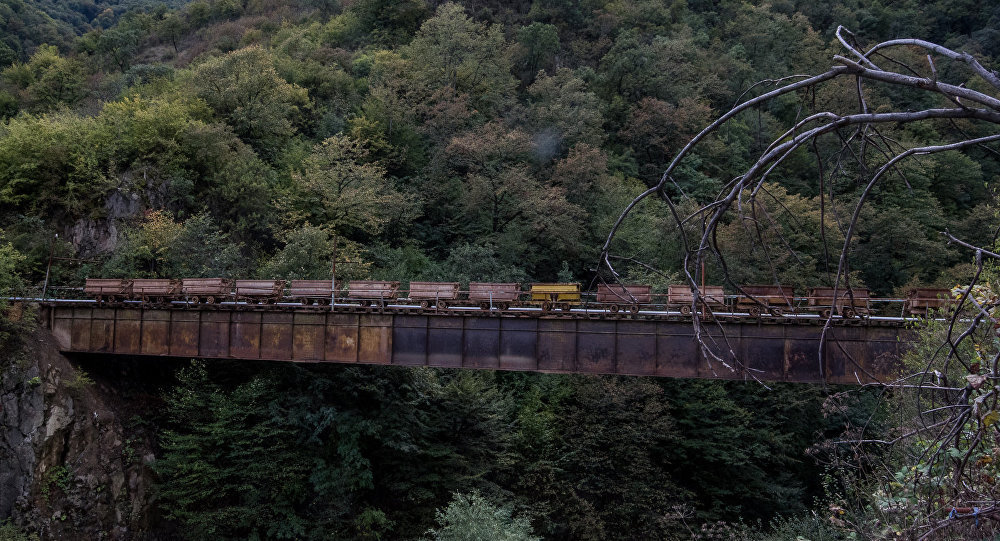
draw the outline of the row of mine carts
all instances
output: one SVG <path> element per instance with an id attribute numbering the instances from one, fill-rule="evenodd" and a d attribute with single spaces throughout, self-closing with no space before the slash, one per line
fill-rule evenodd
<path id="1" fill-rule="evenodd" d="M 471 282 L 467 291 L 461 291 L 459 282 L 409 282 L 408 290 L 401 290 L 399 281 L 350 280 L 345 290 L 340 282 L 334 298 L 333 282 L 326 280 L 234 280 L 222 278 L 148 279 L 88 279 L 83 292 L 101 304 L 116 304 L 131 300 L 153 305 L 164 305 L 177 301 L 193 304 L 213 304 L 223 302 L 254 304 L 294 303 L 304 305 L 328 306 L 333 302 L 368 307 L 402 303 L 438 310 L 459 307 L 499 310 L 528 307 L 567 311 L 577 308 L 636 314 L 641 310 L 676 311 L 688 316 L 694 309 L 705 314 L 724 312 L 744 314 L 757 318 L 767 315 L 776 317 L 799 313 L 812 313 L 826 317 L 837 315 L 846 318 L 869 317 L 872 313 L 872 298 L 867 289 L 816 287 L 809 289 L 805 297 L 796 296 L 793 287 L 778 285 L 743 285 L 735 295 L 726 295 L 722 286 L 703 286 L 698 294 L 688 285 L 670 285 L 666 294 L 654 294 L 650 285 L 600 283 L 594 293 L 583 293 L 580 283 L 532 283 L 526 290 L 518 283 Z M 918 288 L 910 291 L 903 304 L 903 315 L 926 316 L 933 311 L 946 309 L 953 300 L 948 289 Z"/>

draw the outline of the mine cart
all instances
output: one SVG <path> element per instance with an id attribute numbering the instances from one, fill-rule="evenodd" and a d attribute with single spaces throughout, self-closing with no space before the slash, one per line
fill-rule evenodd
<path id="1" fill-rule="evenodd" d="M 232 281 L 224 278 L 186 278 L 182 280 L 182 292 L 189 302 L 211 304 L 222 301 L 230 296 L 232 288 Z"/>
<path id="2" fill-rule="evenodd" d="M 735 307 L 737 311 L 747 311 L 751 317 L 759 317 L 765 310 L 771 314 L 777 316 L 794 311 L 794 288 L 786 285 L 745 285 L 741 288 L 746 294 L 737 297 Z"/>
<path id="3" fill-rule="evenodd" d="M 459 288 L 459 282 L 415 282 L 410 282 L 408 299 L 412 301 L 418 301 L 421 307 L 425 309 L 433 305 L 440 309 L 446 309 L 450 303 L 458 298 Z"/>
<path id="4" fill-rule="evenodd" d="M 333 285 L 332 280 L 292 280 L 289 289 L 289 295 L 293 300 L 305 305 L 316 303 L 320 305 L 328 305 L 333 298 Z"/>
<path id="5" fill-rule="evenodd" d="M 131 298 L 147 303 L 162 304 L 180 297 L 181 291 L 181 281 L 174 279 L 132 279 Z"/>
<path id="6" fill-rule="evenodd" d="M 949 289 L 941 288 L 916 288 L 908 291 L 904 306 L 904 312 L 911 315 L 925 317 L 933 310 L 942 311 L 955 304 L 958 300 L 953 298 Z"/>
<path id="7" fill-rule="evenodd" d="M 284 280 L 236 280 L 234 284 L 234 293 L 236 302 L 242 301 L 252 304 L 266 303 L 267 304 L 275 304 L 283 297 L 285 282 Z"/>
<path id="8" fill-rule="evenodd" d="M 119 302 L 132 295 L 132 281 L 125 279 L 97 279 L 87 278 L 85 282 L 84 292 L 86 295 L 94 297 L 99 304 L 107 302 L 112 303 Z"/>
<path id="9" fill-rule="evenodd" d="M 623 308 L 632 313 L 637 313 L 641 305 L 651 303 L 651 286 L 640 284 L 615 284 L 600 283 L 597 290 L 597 301 L 601 306 L 614 313 Z"/>
<path id="10" fill-rule="evenodd" d="M 477 303 L 481 309 L 487 310 L 495 307 L 504 310 L 509 308 L 512 304 L 517 303 L 521 295 L 520 284 L 516 283 L 502 283 L 470 282 L 469 287 L 469 301 L 473 303 Z"/>
<path id="11" fill-rule="evenodd" d="M 870 312 L 870 294 L 867 288 L 854 288 L 849 290 L 845 288 L 838 288 L 836 303 L 834 297 L 834 288 L 824 287 L 810 289 L 807 306 L 813 311 L 817 311 L 824 317 L 828 317 L 832 314 L 838 314 L 845 318 L 852 318 L 858 316 L 868 316 Z"/>
<path id="12" fill-rule="evenodd" d="M 348 293 L 347 300 L 356 301 L 362 306 L 371 306 L 373 302 L 377 303 L 381 306 L 387 301 L 392 301 L 396 300 L 399 286 L 399 281 L 394 281 L 351 280 L 348 285 Z"/>
<path id="13" fill-rule="evenodd" d="M 581 287 L 579 283 L 536 283 L 530 285 L 530 300 L 533 305 L 540 306 L 545 312 L 551 308 L 561 309 L 565 311 L 569 311 L 573 305 L 579 305 L 581 301 Z"/>
<path id="14" fill-rule="evenodd" d="M 689 285 L 681 284 L 668 286 L 668 290 L 667 309 L 678 309 L 683 315 L 690 315 L 694 297 L 694 292 Z M 704 286 L 700 292 L 699 301 L 702 306 L 706 306 L 714 311 L 725 308 L 725 294 L 722 286 Z"/>

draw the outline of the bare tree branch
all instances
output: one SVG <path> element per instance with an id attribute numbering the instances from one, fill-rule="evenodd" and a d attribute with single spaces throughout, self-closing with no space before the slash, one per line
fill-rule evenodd
<path id="1" fill-rule="evenodd" d="M 658 182 L 628 203 L 613 224 L 601 250 L 601 263 L 615 280 L 621 280 L 611 261 L 628 261 L 665 276 L 679 270 L 692 290 L 692 327 L 703 359 L 714 374 L 717 368 L 755 378 L 751 365 L 736 354 L 722 323 L 707 306 L 701 286 L 709 272 L 760 307 L 761 303 L 739 283 L 720 229 L 727 227 L 745 243 L 738 247 L 760 262 L 759 268 L 779 284 L 782 264 L 803 265 L 805 260 L 792 241 L 803 218 L 770 191 L 802 153 L 809 153 L 816 169 L 819 251 L 814 262 L 832 286 L 834 305 L 825 318 L 816 360 L 822 372 L 827 343 L 838 331 L 837 298 L 853 307 L 860 275 L 851 266 L 870 200 L 895 178 L 913 195 L 920 168 L 935 160 L 923 157 L 978 148 L 996 157 L 1000 140 L 1000 77 L 969 54 L 918 39 L 894 39 L 865 48 L 849 30 L 839 26 L 835 35 L 846 54 L 833 56 L 834 67 L 814 76 L 796 75 L 761 81 L 744 90 L 734 105 L 701 130 L 670 160 Z M 898 432 L 889 437 L 869 433 L 874 414 L 851 436 L 831 443 L 845 448 L 856 463 L 850 468 L 879 480 L 880 492 L 868 494 L 867 508 L 879 508 L 878 498 L 887 498 L 881 512 L 894 518 L 914 538 L 927 538 L 968 521 L 974 515 L 956 509 L 979 509 L 975 517 L 994 520 L 1000 511 L 995 504 L 976 507 L 971 502 L 997 502 L 996 480 L 980 476 L 994 455 L 1000 463 L 1000 349 L 1000 297 L 985 280 L 1000 274 L 1000 256 L 994 244 L 979 246 L 945 231 L 943 242 L 971 255 L 975 266 L 970 281 L 954 291 L 956 298 L 948 318 L 926 323 L 923 340 L 937 340 L 923 346 L 922 357 L 909 360 L 911 372 L 877 384 L 881 401 L 898 403 Z M 727 123 L 752 110 L 760 110 L 777 99 L 802 90 L 808 93 L 794 116 L 735 177 L 723 183 L 719 194 L 688 214 L 687 206 L 696 192 L 681 186 L 678 166 Z M 654 194 L 666 207 L 683 250 L 682 266 L 613 254 L 616 236 L 639 203 Z M 882 89 L 925 93 L 932 105 L 922 110 L 887 109 Z M 932 144 L 913 144 L 898 127 L 918 123 L 946 125 L 949 137 Z M 966 65 L 982 83 L 946 81 L 948 63 Z M 842 100 L 830 100 L 842 109 L 815 109 L 817 90 L 846 93 Z M 901 504 L 892 494 L 908 490 L 926 497 L 917 505 Z M 883 535 L 858 520 L 851 522 L 864 537 L 879 538 Z M 921 50 L 926 66 L 911 66 L 914 49 Z M 889 448 L 884 457 L 868 453 L 872 445 Z M 684 215 L 670 194 L 681 194 Z M 907 470 L 885 456 L 913 464 Z M 752 91 L 777 86 L 753 98 Z M 852 360 L 842 346 L 837 355 Z M 905 51 L 904 61 L 894 57 Z"/>

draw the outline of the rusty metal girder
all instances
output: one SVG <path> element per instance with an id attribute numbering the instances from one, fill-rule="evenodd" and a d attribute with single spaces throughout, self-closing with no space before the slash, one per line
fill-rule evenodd
<path id="1" fill-rule="evenodd" d="M 43 318 L 64 352 L 128 355 L 374 364 L 551 372 L 724 379 L 756 378 L 769 381 L 858 384 L 891 378 L 897 370 L 904 328 L 883 326 L 837 326 L 830 330 L 822 367 L 818 359 L 821 325 L 799 323 L 725 322 L 708 326 L 709 339 L 719 346 L 711 348 L 732 366 L 744 367 L 734 372 L 706 359 L 694 338 L 690 321 L 646 319 L 604 319 L 561 317 L 509 317 L 473 311 L 432 314 L 318 311 L 275 307 L 250 310 L 219 306 L 207 309 L 71 306 L 43 306 Z"/>

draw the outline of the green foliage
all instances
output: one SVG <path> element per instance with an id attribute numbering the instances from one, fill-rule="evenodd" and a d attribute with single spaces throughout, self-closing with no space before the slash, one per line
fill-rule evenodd
<path id="1" fill-rule="evenodd" d="M 516 34 L 517 42 L 520 47 L 518 54 L 520 67 L 533 76 L 538 69 L 548 67 L 560 47 L 558 29 L 553 25 L 535 22 L 518 29 Z"/>
<path id="2" fill-rule="evenodd" d="M 307 92 L 299 87 L 286 82 L 277 74 L 272 53 L 258 46 L 251 46 L 204 62 L 193 71 L 190 83 L 196 90 L 197 96 L 205 100 L 212 109 L 229 125 L 238 136 L 265 156 L 275 158 L 284 140 L 295 133 L 295 125 L 303 107 L 307 102 Z"/>
<path id="3" fill-rule="evenodd" d="M 353 3 L 349 12 L 355 24 L 359 27 L 358 31 L 369 35 L 372 41 L 389 45 L 397 45 L 407 42 L 429 13 L 426 3 L 418 0 L 362 0 Z"/>
<path id="4" fill-rule="evenodd" d="M 531 155 L 531 142 L 527 134 L 519 130 L 508 131 L 498 123 L 491 123 L 476 132 L 469 132 L 454 138 L 444 151 L 447 169 L 441 185 L 428 187 L 429 195 L 445 198 L 441 200 L 431 199 L 430 204 L 455 208 L 458 238 L 466 242 L 476 240 L 494 245 L 506 264 L 518 261 L 521 266 L 534 270 L 538 266 L 556 267 L 564 260 L 573 259 L 578 250 L 583 210 L 566 200 L 566 188 L 542 183 L 525 162 Z"/>
<path id="5" fill-rule="evenodd" d="M 824 230 L 822 225 L 818 198 L 807 198 L 790 193 L 780 185 L 766 184 L 763 189 L 767 192 L 746 208 L 745 216 L 719 227 L 718 242 L 731 256 L 729 263 L 732 279 L 739 284 L 764 283 L 778 283 L 801 287 L 824 283 L 828 280 L 831 269 L 836 269 L 837 261 L 829 254 L 838 254 L 843 245 L 843 236 L 839 230 L 827 224 Z M 870 265 L 883 269 L 888 268 L 887 261 L 881 255 L 875 261 L 865 257 L 858 266 Z M 873 285 L 866 277 L 865 283 Z M 884 235 L 892 235 L 886 230 Z M 893 219 L 901 218 L 896 214 Z"/>
<path id="6" fill-rule="evenodd" d="M 384 512 L 378 509 L 370 508 L 366 508 L 358 514 L 354 522 L 357 534 L 362 539 L 369 539 L 380 540 L 392 530 L 395 525 L 393 521 L 389 520 Z"/>
<path id="7" fill-rule="evenodd" d="M 94 385 L 94 380 L 81 368 L 76 368 L 71 375 L 63 381 L 63 385 L 68 389 L 74 392 L 78 392 L 87 387 Z"/>
<path id="8" fill-rule="evenodd" d="M 412 244 L 398 247 L 391 247 L 387 245 L 380 245 L 372 246 L 369 251 L 374 267 L 373 278 L 378 279 L 397 280 L 401 279 L 414 281 L 423 280 L 431 281 L 441 279 L 445 276 L 440 264 L 436 262 L 425 252 Z"/>
<path id="9" fill-rule="evenodd" d="M 411 201 L 393 186 L 384 169 L 376 163 L 365 162 L 369 152 L 361 142 L 345 136 L 335 136 L 318 144 L 304 162 L 302 172 L 293 174 L 293 186 L 283 205 L 287 221 L 292 224 L 315 223 L 330 231 L 344 233 L 378 233 L 392 220 L 406 220 L 413 206 Z"/>
<path id="10" fill-rule="evenodd" d="M 526 379 L 519 401 L 517 437 L 515 441 L 516 465 L 507 472 L 515 491 L 538 516 L 536 530 L 546 538 L 567 539 L 603 539 L 609 537 L 675 539 L 680 528 L 665 511 L 687 499 L 686 490 L 673 483 L 664 454 L 673 444 L 676 433 L 660 388 L 644 379 L 582 377 L 560 378 L 534 376 Z"/>
<path id="11" fill-rule="evenodd" d="M 131 67 L 125 72 L 123 80 L 124 86 L 129 87 L 150 83 L 160 79 L 173 79 L 174 71 L 171 66 L 163 64 L 139 64 Z"/>
<path id="12" fill-rule="evenodd" d="M 262 278 L 301 279 L 331 279 L 333 261 L 337 262 L 336 281 L 367 278 L 370 265 L 357 244 L 339 237 L 332 237 L 328 231 L 319 227 L 309 225 L 286 233 L 287 236 L 285 246 L 264 264 L 258 273 Z"/>
<path id="13" fill-rule="evenodd" d="M 330 278 L 334 249 L 332 240 L 328 232 L 320 228 L 312 226 L 307 226 L 288 233 L 288 239 L 283 249 L 273 256 L 263 267 L 260 272 L 261 277 L 267 277 L 291 279 L 317 279 Z"/>
<path id="14" fill-rule="evenodd" d="M 43 500 L 48 502 L 51 494 L 52 488 L 55 487 L 65 493 L 70 487 L 73 477 L 73 472 L 64 465 L 58 465 L 52 467 L 44 473 L 43 478 L 40 484 L 40 490 Z"/>
<path id="15" fill-rule="evenodd" d="M 495 248 L 489 245 L 460 244 L 451 250 L 442 265 L 442 275 L 465 284 L 471 281 L 496 282 L 523 282 L 528 281 L 523 269 L 509 263 L 502 263 L 500 257 Z"/>
<path id="16" fill-rule="evenodd" d="M 816 390 L 807 387 L 781 386 L 765 396 L 746 386 L 709 381 L 678 381 L 666 380 L 662 382 L 671 405 L 670 411 L 676 422 L 677 440 L 667 451 L 668 461 L 680 467 L 672 472 L 678 482 L 695 493 L 699 514 L 706 518 L 726 520 L 738 515 L 747 519 L 768 517 L 776 513 L 797 513 L 805 510 L 807 489 L 819 496 L 819 486 L 806 486 L 802 481 L 818 473 L 817 467 L 804 462 L 804 452 L 811 442 L 818 425 L 823 396 Z M 747 494 L 754 494 L 752 500 L 745 499 Z"/>
<path id="17" fill-rule="evenodd" d="M 5 297 L 15 295 L 21 287 L 21 279 L 17 271 L 18 267 L 26 258 L 16 250 L 10 242 L 4 244 L 0 243 L 0 309 L 6 305 L 6 301 Z M 0 237 L 2 237 L 2 231 L 0 231 Z"/>
<path id="18" fill-rule="evenodd" d="M 26 110 L 37 112 L 49 111 L 62 106 L 72 106 L 81 100 L 85 95 L 83 66 L 79 61 L 61 56 L 55 46 L 45 45 L 39 47 L 26 63 L 15 63 L 2 71 L 2 79 L 18 90 L 21 103 Z"/>
<path id="19" fill-rule="evenodd" d="M 542 158 L 560 155 L 567 149 L 578 143 L 583 143 L 593 146 L 599 146 L 604 138 L 603 121 L 600 110 L 600 102 L 596 95 L 589 91 L 585 82 L 568 69 L 563 68 L 556 71 L 553 77 L 541 73 L 528 90 L 531 101 L 528 111 L 529 125 L 533 127 L 536 133 L 535 150 Z"/>
<path id="20" fill-rule="evenodd" d="M 138 227 L 125 229 L 120 240 L 121 246 L 103 266 L 101 272 L 102 276 L 127 277 L 205 277 L 232 276 L 237 274 L 240 258 L 235 246 L 228 242 L 228 236 L 220 231 L 209 215 L 203 213 L 192 217 L 182 223 L 176 222 L 166 212 L 150 212 Z"/>
<path id="21" fill-rule="evenodd" d="M 210 381 L 203 366 L 196 364 L 179 373 L 180 387 L 168 397 L 169 417 L 173 428 L 163 434 L 164 457 L 154 465 L 165 481 L 161 489 L 162 505 L 169 517 L 179 521 L 188 537 L 194 539 L 270 538 L 289 539 L 303 536 L 307 527 L 299 513 L 309 485 L 311 461 L 297 452 L 300 435 L 291 421 L 282 418 L 288 406 L 275 391 L 274 385 L 265 378 L 256 378 L 226 394 Z"/>
<path id="22" fill-rule="evenodd" d="M 179 522 L 189 537 L 242 538 L 255 535 L 279 538 L 344 536 L 362 532 L 384 536 L 398 526 L 404 533 L 426 530 L 434 510 L 450 492 L 483 486 L 482 473 L 497 467 L 494 462 L 506 446 L 509 402 L 495 387 L 492 374 L 469 372 L 444 374 L 428 371 L 390 371 L 354 368 L 312 373 L 283 369 L 223 387 L 213 381 L 203 365 L 197 363 L 179 373 L 180 384 L 167 398 L 170 427 L 163 435 L 163 458 L 155 465 L 163 480 L 161 489 L 163 509 Z"/>
<path id="23" fill-rule="evenodd" d="M 477 492 L 465 494 L 455 492 L 452 500 L 445 509 L 436 511 L 436 520 L 439 527 L 428 532 L 432 539 L 439 541 L 474 541 L 487 539 L 501 541 L 533 541 L 542 539 L 532 535 L 530 522 L 524 517 L 513 517 L 511 508 L 495 505 Z"/>
<path id="24" fill-rule="evenodd" d="M 122 72 L 126 71 L 129 67 L 133 58 L 137 53 L 142 40 L 148 31 L 148 19 L 132 12 L 131 16 L 125 17 L 115 26 L 106 30 L 98 30 L 93 38 L 96 53 L 101 56 L 106 64 Z"/>
<path id="25" fill-rule="evenodd" d="M 93 141 L 96 124 L 93 120 L 68 113 L 58 113 L 45 116 L 22 115 L 12 120 L 0 129 L 0 194 L 0 201 L 8 211 L 22 211 L 41 216 L 62 215 L 77 218 L 93 212 L 113 184 L 101 167 L 99 157 L 95 155 Z"/>
<path id="26" fill-rule="evenodd" d="M 466 15 L 464 8 L 459 4 L 448 2 L 438 7 L 434 15 L 423 24 L 410 43 L 402 49 L 403 56 L 411 61 L 417 80 L 433 89 L 449 88 L 454 92 L 471 94 L 477 107 L 490 112 L 498 112 L 510 102 L 516 82 L 511 73 L 511 60 L 507 51 L 508 45 L 500 27 L 496 25 L 490 26 L 476 22 Z"/>
<path id="27" fill-rule="evenodd" d="M 4 519 L 0 524 L 0 541 L 38 541 L 39 537 L 35 534 L 26 532 L 19 528 L 10 521 L 10 519 Z"/>
<path id="28" fill-rule="evenodd" d="M 724 94 L 722 82 L 726 67 L 726 58 L 708 59 L 709 52 L 697 44 L 695 38 L 689 31 L 677 33 L 669 37 L 663 36 L 647 37 L 634 30 L 627 30 L 618 35 L 613 45 L 601 61 L 600 71 L 605 91 L 610 95 L 617 94 L 633 102 L 646 96 L 676 102 L 682 98 L 696 96 L 716 97 Z"/>

